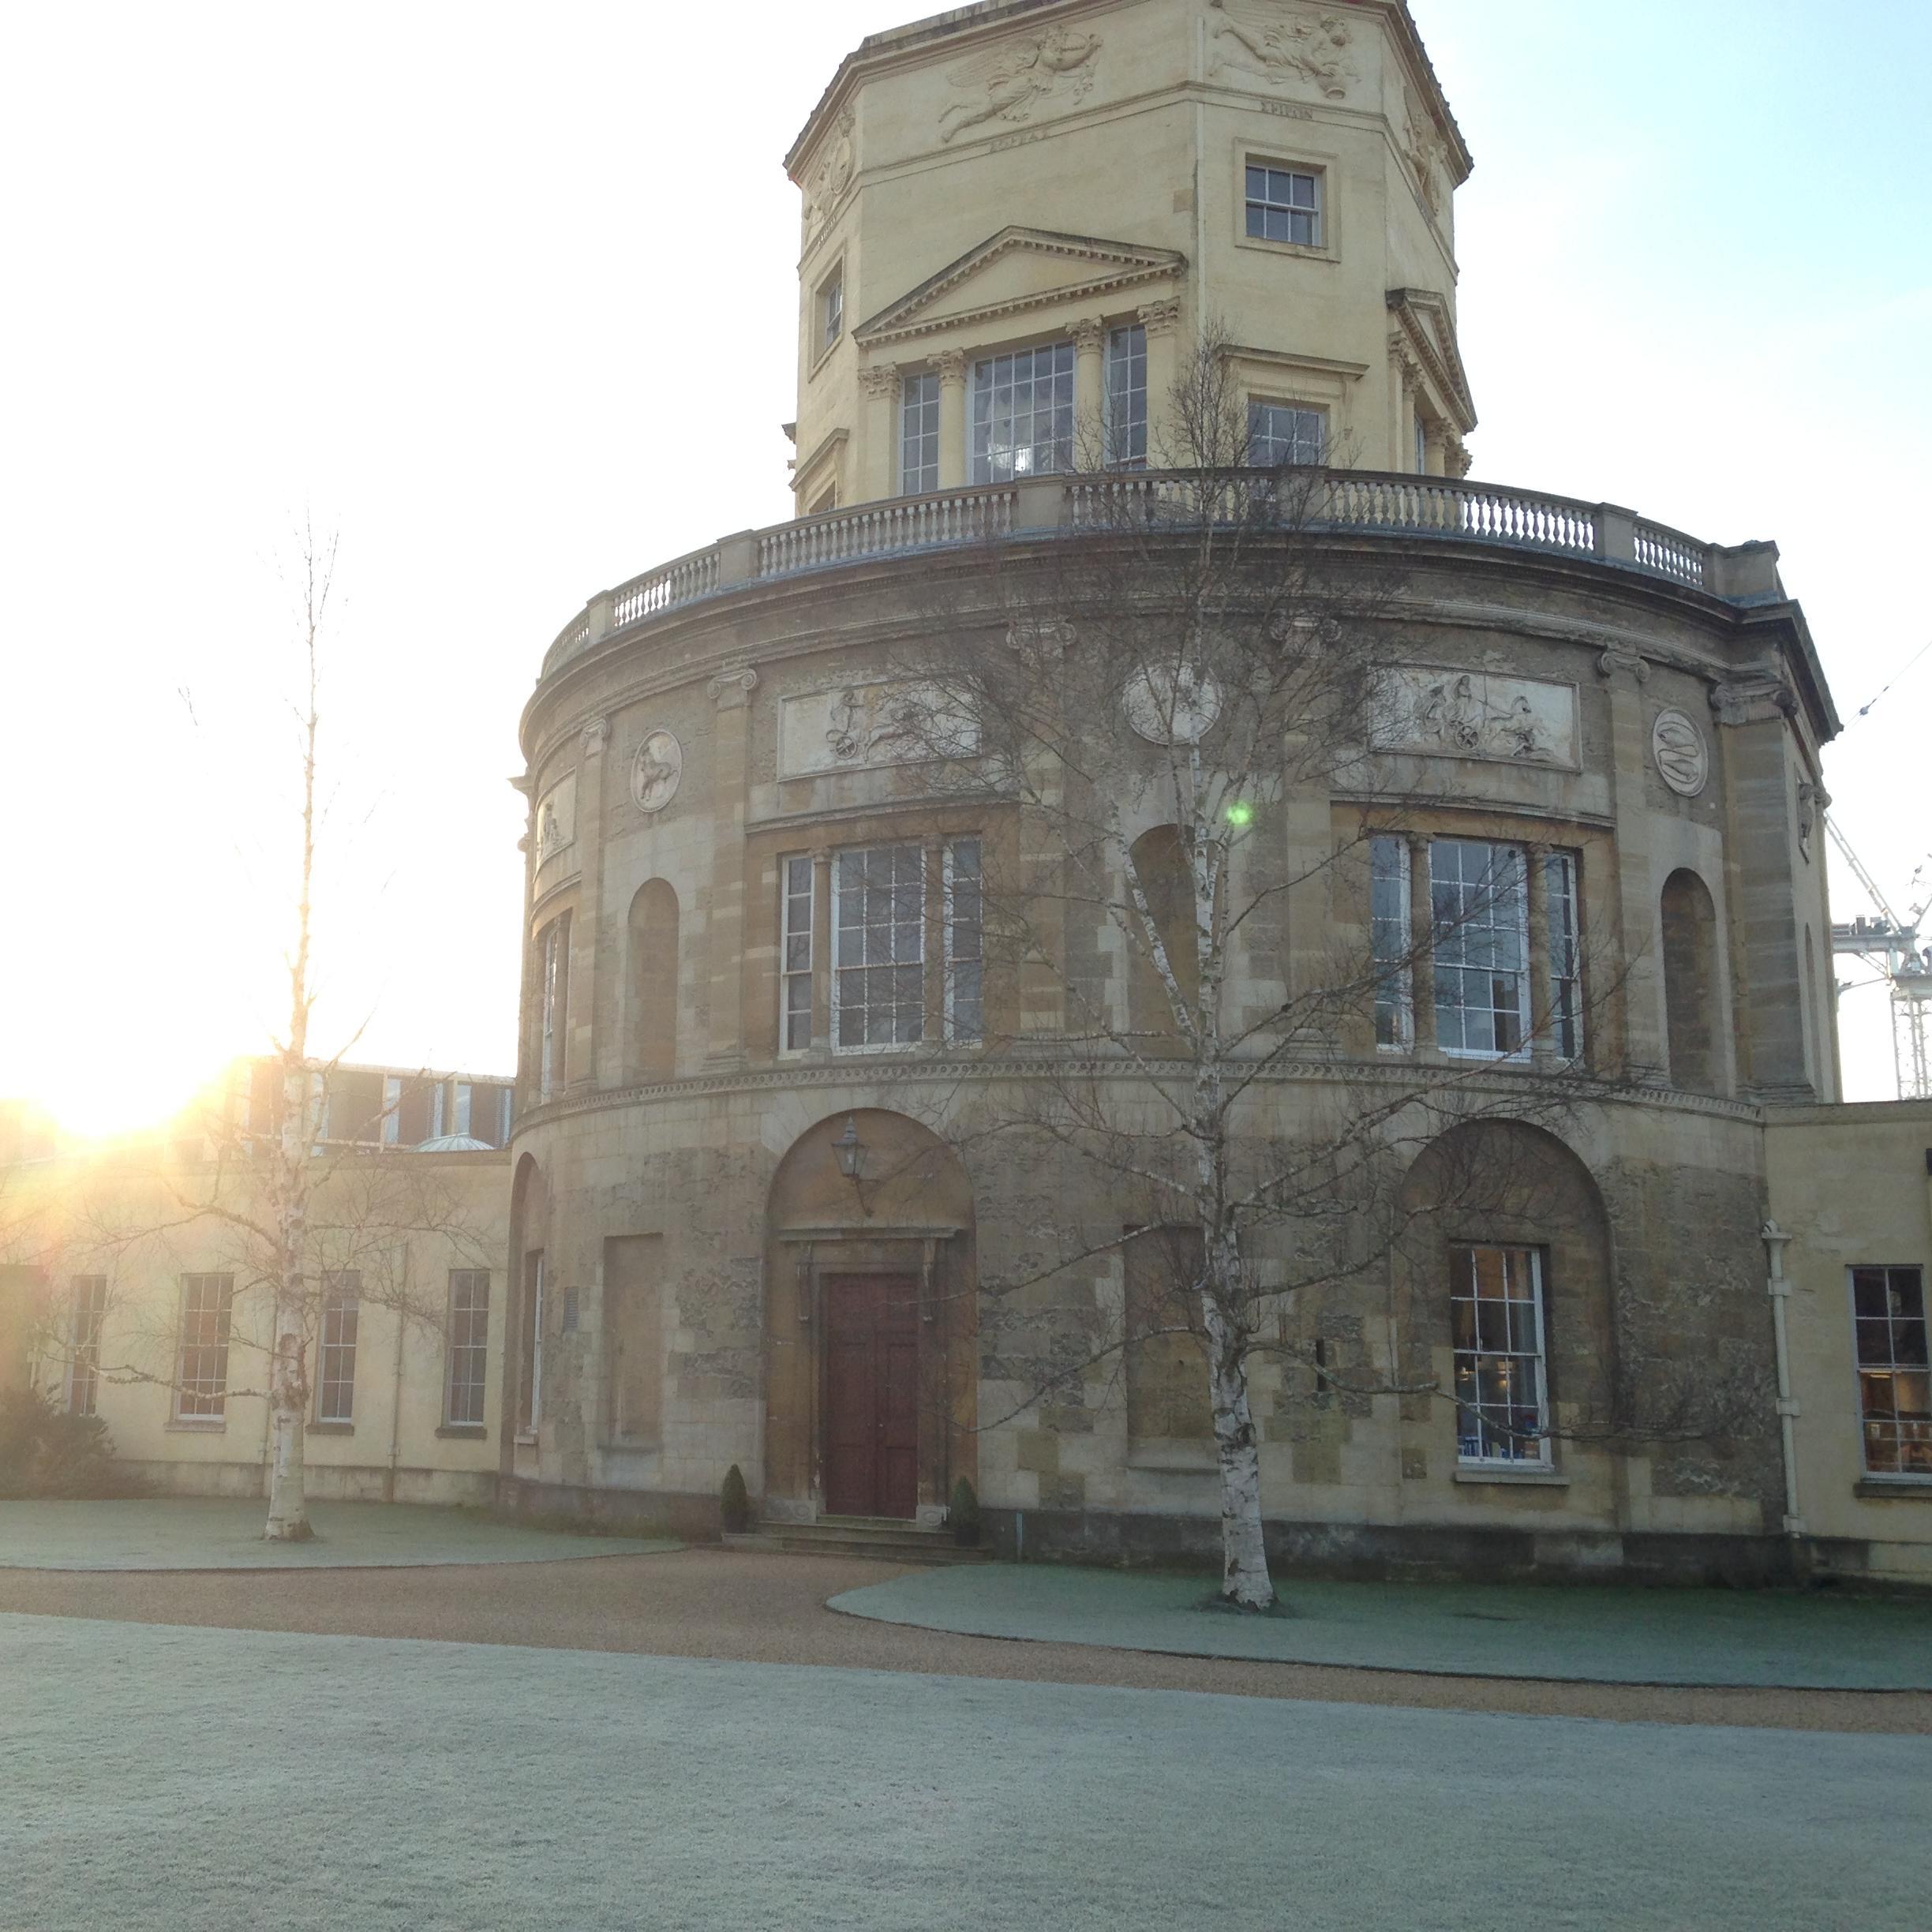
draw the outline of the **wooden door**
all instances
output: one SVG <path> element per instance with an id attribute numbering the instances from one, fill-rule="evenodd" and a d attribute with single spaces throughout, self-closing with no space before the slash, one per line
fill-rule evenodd
<path id="1" fill-rule="evenodd" d="M 826 1473 L 827 1511 L 832 1515 L 912 1518 L 916 1512 L 919 1480 L 919 1327 L 916 1279 L 911 1275 L 826 1275 L 821 1282 L 826 1323 Z"/>

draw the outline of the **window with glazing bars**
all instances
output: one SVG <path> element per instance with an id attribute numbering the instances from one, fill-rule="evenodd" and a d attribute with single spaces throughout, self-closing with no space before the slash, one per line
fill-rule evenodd
<path id="1" fill-rule="evenodd" d="M 837 342 L 843 332 L 843 271 L 841 267 L 822 285 L 820 292 L 820 338 L 818 346 L 822 351 Z"/>
<path id="2" fill-rule="evenodd" d="M 1548 1415 L 1541 1256 L 1533 1249 L 1470 1245 L 1451 1251 L 1451 1318 L 1458 1460 L 1466 1462 L 1548 1462 Z"/>
<path id="3" fill-rule="evenodd" d="M 972 395 L 972 479 L 975 485 L 999 482 L 1031 475 L 1064 472 L 1072 466 L 1074 410 L 1075 350 L 1071 342 L 1062 342 L 983 360 L 975 365 Z"/>
<path id="4" fill-rule="evenodd" d="M 1408 842 L 1398 836 L 1375 836 L 1371 841 L 1371 919 L 1372 958 L 1376 969 L 1375 998 L 1376 1039 L 1378 1047 L 1405 1050 L 1413 1044 L 1410 858 Z"/>
<path id="5" fill-rule="evenodd" d="M 350 1271 L 327 1273 L 322 1278 L 323 1301 L 317 1361 L 317 1421 L 326 1423 L 346 1423 L 352 1421 L 359 1313 L 360 1273 Z"/>
<path id="6" fill-rule="evenodd" d="M 1557 1054 L 1565 1059 L 1577 1060 L 1583 1051 L 1582 998 L 1582 995 L 1578 854 L 1559 850 L 1544 855 L 1545 918 L 1549 960 L 1551 1042 Z"/>
<path id="7" fill-rule="evenodd" d="M 1321 246 L 1321 182 L 1317 174 L 1249 163 L 1245 170 L 1245 231 L 1250 238 L 1312 246 Z"/>
<path id="8" fill-rule="evenodd" d="M 67 1392 L 69 1413 L 82 1417 L 96 1414 L 100 1342 L 107 1301 L 107 1277 L 103 1274 L 74 1276 L 71 1284 L 69 1353 Z"/>
<path id="9" fill-rule="evenodd" d="M 938 376 L 930 373 L 904 377 L 901 387 L 900 492 L 905 495 L 918 495 L 937 490 L 939 485 L 940 389 Z"/>
<path id="10" fill-rule="evenodd" d="M 473 1426 L 484 1424 L 490 1280 L 489 1270 L 451 1270 L 446 1372 L 445 1422 L 453 1426 Z"/>
<path id="11" fill-rule="evenodd" d="M 567 993 L 568 957 L 567 946 L 568 915 L 563 915 L 545 927 L 540 939 L 540 998 L 538 1057 L 538 1099 L 547 1100 L 562 1084 L 564 1061 L 564 1009 Z"/>
<path id="12" fill-rule="evenodd" d="M 233 1275 L 198 1273 L 182 1276 L 182 1313 L 175 1376 L 175 1413 L 178 1420 L 220 1419 L 225 1413 L 226 1387 L 234 1287 Z"/>
<path id="13" fill-rule="evenodd" d="M 1109 334 L 1106 355 L 1106 461 L 1114 467 L 1144 467 L 1148 457 L 1148 387 L 1146 330 L 1138 324 L 1113 329 Z"/>
<path id="14" fill-rule="evenodd" d="M 802 1050 L 811 1046 L 814 889 L 814 863 L 808 856 L 788 857 L 783 861 L 783 967 L 781 975 L 781 1048 L 786 1051 Z"/>
<path id="15" fill-rule="evenodd" d="M 1324 459 L 1326 415 L 1320 410 L 1292 405 L 1251 402 L 1249 412 L 1249 461 L 1254 467 L 1274 468 L 1286 465 L 1320 465 Z"/>
<path id="16" fill-rule="evenodd" d="M 834 970 L 833 978 L 833 1031 L 834 1047 L 843 1050 L 918 1043 L 924 1038 L 924 924 L 925 868 L 921 846 L 906 844 L 842 852 L 837 855 L 834 897 Z"/>
<path id="17" fill-rule="evenodd" d="M 1523 1050 L 1528 1032 L 1528 928 L 1523 853 L 1515 846 L 1465 840 L 1436 840 L 1429 847 L 1434 1001 L 1437 1045 L 1450 1052 L 1489 1055 L 1512 1055 Z"/>
<path id="18" fill-rule="evenodd" d="M 1915 1266 L 1860 1266 L 1851 1270 L 1865 1470 L 1874 1477 L 1932 1477 L 1932 1368 L 1929 1368 L 1923 1271 Z"/>
<path id="19" fill-rule="evenodd" d="M 983 908 L 981 844 L 975 838 L 954 840 L 947 848 L 945 861 L 945 1014 L 948 1040 L 961 1043 L 978 1043 L 983 1035 Z"/>

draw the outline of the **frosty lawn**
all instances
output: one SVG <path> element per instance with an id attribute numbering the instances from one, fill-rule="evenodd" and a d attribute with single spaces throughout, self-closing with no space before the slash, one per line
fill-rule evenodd
<path id="1" fill-rule="evenodd" d="M 833 1597 L 829 1608 L 856 1616 L 958 1633 L 1178 1653 L 1456 1674 L 1619 1683 L 1881 1690 L 1932 1688 L 1932 1603 L 1815 1593 L 1350 1583 L 1278 1578 L 1289 1614 L 1256 1619 L 1201 1608 L 1214 1586 L 1204 1578 L 1126 1574 L 1041 1565 L 944 1569 L 903 1576 Z"/>
<path id="2" fill-rule="evenodd" d="M 1105 1928 L 1492 1932 L 1496 1926 L 1732 1929 L 1921 1923 L 1932 1886 L 1932 1739 L 1622 1724 L 488 1646 L 214 1631 L 1 1616 L 0 1859 L 6 1922 L 63 1932 L 116 1926 L 448 1931 L 486 1926 L 607 1928 Z"/>
<path id="3" fill-rule="evenodd" d="M 256 1568 L 275 1569 L 522 1563 L 646 1553 L 680 1548 L 676 1541 L 597 1537 L 533 1530 L 502 1522 L 477 1511 L 444 1507 L 323 1502 L 310 1507 L 315 1539 L 301 1544 L 270 1544 L 262 1538 L 267 1505 L 258 1499 L 197 1499 L 90 1502 L 0 1502 L 0 1567 L 93 1571 Z"/>

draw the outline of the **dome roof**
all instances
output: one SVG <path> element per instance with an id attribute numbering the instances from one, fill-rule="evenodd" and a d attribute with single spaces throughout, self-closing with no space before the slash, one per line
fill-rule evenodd
<path id="1" fill-rule="evenodd" d="M 411 1151 L 420 1152 L 443 1153 L 464 1151 L 493 1151 L 497 1150 L 489 1143 L 465 1134 L 456 1133 L 435 1136 L 416 1144 Z"/>

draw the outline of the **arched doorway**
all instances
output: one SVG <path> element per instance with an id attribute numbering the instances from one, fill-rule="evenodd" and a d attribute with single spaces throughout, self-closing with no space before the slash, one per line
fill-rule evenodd
<path id="1" fill-rule="evenodd" d="M 806 1132 L 786 1153 L 774 1178 L 769 1200 L 766 1309 L 766 1514 L 782 1521 L 831 1516 L 937 1521 L 956 1477 L 974 1475 L 975 1286 L 971 1185 L 956 1153 L 924 1126 L 897 1113 L 863 1108 L 833 1114 Z"/>

